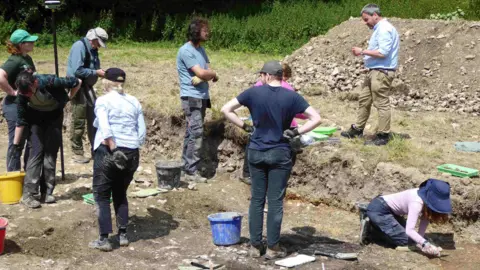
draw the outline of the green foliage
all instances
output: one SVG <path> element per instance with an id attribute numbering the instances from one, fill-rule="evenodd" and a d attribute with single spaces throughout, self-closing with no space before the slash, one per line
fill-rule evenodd
<path id="1" fill-rule="evenodd" d="M 477 19 L 480 18 L 480 0 L 469 0 L 469 13 L 472 15 L 470 16 Z"/>
<path id="2" fill-rule="evenodd" d="M 112 31 L 113 30 L 115 25 L 114 22 L 114 18 L 112 10 L 102 10 L 100 13 L 100 17 L 96 25 L 100 27 L 101 27 L 107 31 L 107 33 Z"/>
<path id="3" fill-rule="evenodd" d="M 456 20 L 464 17 L 465 16 L 465 12 L 462 9 L 458 8 L 454 11 L 453 12 L 445 13 L 430 14 L 429 19 L 442 20 Z"/>
<path id="4" fill-rule="evenodd" d="M 14 22 L 10 20 L 9 21 L 5 20 L 3 16 L 0 16 L 0 40 L 2 43 L 9 38 L 10 34 L 14 31 L 16 26 L 15 22 Z"/>
<path id="5" fill-rule="evenodd" d="M 255 51 L 265 53 L 286 54 L 290 53 L 304 44 L 312 37 L 325 33 L 334 26 L 351 17 L 358 17 L 361 8 L 367 3 L 363 0 L 314 1 L 310 0 L 282 1 L 277 0 L 263 6 L 249 16 L 240 17 L 235 15 L 240 11 L 232 11 L 228 13 L 213 14 L 209 16 L 211 27 L 212 36 L 207 45 L 213 49 L 226 48 L 241 51 Z M 433 12 L 443 12 L 456 10 L 453 16 L 462 17 L 466 14 L 456 6 L 466 6 L 463 0 L 448 1 L 444 0 L 409 0 L 397 1 L 379 0 L 375 3 L 380 5 L 384 17 L 425 18 Z M 181 33 L 175 33 L 176 38 Z"/>
<path id="6" fill-rule="evenodd" d="M 178 45 L 184 42 L 189 21 L 194 16 L 204 16 L 210 21 L 211 37 L 206 46 L 212 49 L 226 49 L 244 52 L 257 52 L 275 54 L 288 54 L 305 44 L 311 38 L 325 33 L 334 26 L 352 17 L 359 17 L 361 8 L 366 4 L 367 0 L 262 0 L 223 1 L 217 0 L 204 0 L 192 5 L 190 0 L 106 0 L 102 1 L 88 0 L 64 0 L 62 4 L 61 11 L 57 12 L 57 32 L 59 44 L 67 46 L 85 34 L 87 30 L 97 25 L 106 29 L 112 42 L 153 41 L 173 42 Z M 376 0 L 384 17 L 451 19 L 461 18 L 480 19 L 480 0 Z M 0 37 L 5 36 L 16 27 L 25 27 L 32 32 L 40 33 L 39 45 L 47 45 L 52 43 L 50 19 L 52 13 L 42 8 L 43 0 L 11 0 L 9 5 L 0 2 L 0 12 L 5 14 L 0 21 Z"/>

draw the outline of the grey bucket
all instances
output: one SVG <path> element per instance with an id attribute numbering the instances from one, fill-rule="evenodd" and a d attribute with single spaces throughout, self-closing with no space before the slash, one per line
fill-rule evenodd
<path id="1" fill-rule="evenodd" d="M 178 188 L 180 186 L 180 182 L 181 170 L 183 166 L 183 162 L 179 161 L 158 161 L 155 165 L 157 174 L 158 184 L 158 188 L 170 190 L 174 188 Z"/>

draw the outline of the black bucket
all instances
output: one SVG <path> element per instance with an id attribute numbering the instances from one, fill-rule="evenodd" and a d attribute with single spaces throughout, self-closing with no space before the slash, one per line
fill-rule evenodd
<path id="1" fill-rule="evenodd" d="M 179 161 L 158 161 L 155 165 L 157 174 L 158 184 L 158 188 L 170 190 L 174 188 L 178 188 L 180 186 L 180 182 L 181 170 L 183 166 L 183 162 Z"/>

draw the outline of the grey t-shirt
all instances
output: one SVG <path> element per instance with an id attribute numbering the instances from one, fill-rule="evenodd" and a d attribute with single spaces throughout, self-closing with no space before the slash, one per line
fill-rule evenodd
<path id="1" fill-rule="evenodd" d="M 209 86 L 208 82 L 203 82 L 197 85 L 198 86 L 193 86 L 191 80 L 195 75 L 191 68 L 196 65 L 199 65 L 202 69 L 207 69 L 207 64 L 210 62 L 203 47 L 195 48 L 190 42 L 186 42 L 179 50 L 177 56 L 177 70 L 179 75 L 180 89 L 180 97 L 193 97 L 203 99 L 209 99 Z"/>

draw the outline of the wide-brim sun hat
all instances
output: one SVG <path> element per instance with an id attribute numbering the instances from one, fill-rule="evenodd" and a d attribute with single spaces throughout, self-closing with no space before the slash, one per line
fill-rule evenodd
<path id="1" fill-rule="evenodd" d="M 452 207 L 450 197 L 450 187 L 449 183 L 441 180 L 433 179 L 428 179 L 421 184 L 418 191 L 418 195 L 421 197 L 424 202 L 432 211 L 443 214 L 448 214 L 452 212 Z"/>

